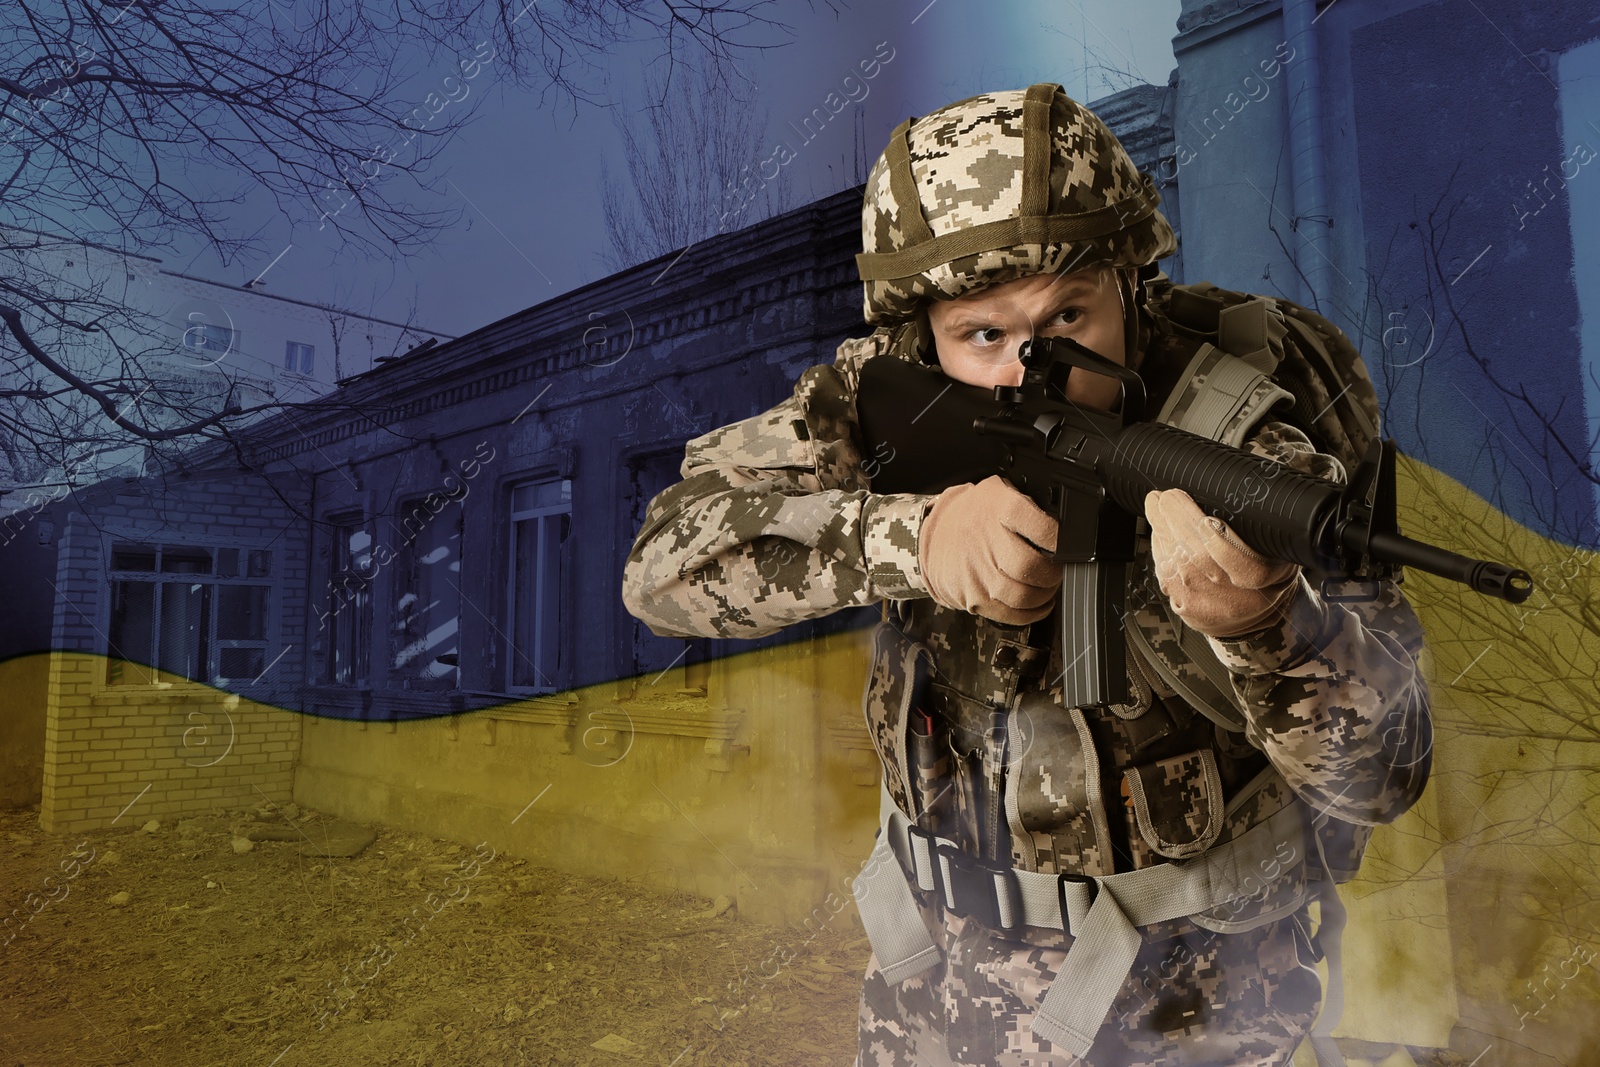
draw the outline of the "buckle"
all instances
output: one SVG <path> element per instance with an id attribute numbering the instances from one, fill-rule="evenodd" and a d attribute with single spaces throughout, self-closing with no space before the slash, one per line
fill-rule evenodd
<path id="1" fill-rule="evenodd" d="M 997 931 L 1012 931 L 1023 925 L 1020 889 L 1012 866 L 1000 861 L 986 861 L 947 843 L 938 846 L 936 853 L 936 876 L 946 909 L 960 916 L 974 918 L 984 926 Z M 1001 893 L 1008 895 L 1005 903 L 1013 921 L 1009 926 L 1002 920 Z"/>
<path id="2" fill-rule="evenodd" d="M 889 835 L 890 848 L 912 889 L 924 892 L 938 890 L 939 885 L 937 864 L 933 858 L 937 840 L 932 833 L 904 821 L 904 835 L 893 832 L 892 826 Z M 924 842 L 920 853 L 927 858 L 930 883 L 925 889 L 917 863 L 918 849 L 912 839 L 920 839 Z"/>
<path id="3" fill-rule="evenodd" d="M 1057 877 L 1057 891 L 1063 931 L 1072 936 L 1076 936 L 1071 929 L 1071 921 L 1066 889 L 1067 884 L 1086 884 L 1089 888 L 1089 903 L 1091 908 L 1097 898 L 1100 886 L 1095 877 L 1067 872 L 1060 872 Z"/>

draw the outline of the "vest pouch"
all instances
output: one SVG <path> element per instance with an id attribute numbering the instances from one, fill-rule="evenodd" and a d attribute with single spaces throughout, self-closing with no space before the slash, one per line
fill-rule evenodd
<path id="1" fill-rule="evenodd" d="M 921 705 L 932 670 L 932 656 L 927 647 L 908 638 L 889 622 L 884 620 L 873 629 L 870 669 L 863 699 L 863 711 L 870 736 L 884 769 L 884 785 L 895 805 L 911 819 L 921 813 L 914 799 L 917 777 L 908 752 L 908 735 L 912 716 Z"/>
<path id="2" fill-rule="evenodd" d="M 1218 840 L 1224 825 L 1224 804 L 1220 775 L 1214 753 L 1209 749 L 1198 750 L 1130 768 L 1123 774 L 1133 806 L 1138 829 L 1146 844 L 1159 855 L 1168 859 L 1187 859 L 1202 853 Z"/>
<path id="3" fill-rule="evenodd" d="M 1242 893 L 1211 909 L 1188 916 L 1197 926 L 1219 933 L 1232 933 L 1253 929 L 1298 911 L 1316 895 L 1315 886 L 1308 881 L 1308 874 L 1314 875 L 1318 855 L 1303 830 L 1276 844 L 1273 853 L 1259 862 L 1258 868 L 1245 874 Z M 1269 766 L 1239 790 L 1226 806 L 1219 842 L 1226 842 L 1270 818 L 1287 806 L 1303 804 L 1274 769 Z"/>
<path id="4" fill-rule="evenodd" d="M 1009 714 L 1003 803 L 1012 841 L 1012 863 L 1021 868 L 1045 873 L 1110 874 L 1107 822 L 1101 788 L 1101 771 L 1092 737 L 1082 709 L 1061 707 L 1047 693 L 1029 692 L 1019 699 Z"/>

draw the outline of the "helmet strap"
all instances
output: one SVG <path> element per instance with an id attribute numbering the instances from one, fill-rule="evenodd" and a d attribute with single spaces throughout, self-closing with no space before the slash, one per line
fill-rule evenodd
<path id="1" fill-rule="evenodd" d="M 1120 268 L 1113 271 L 1122 312 L 1124 331 L 1124 365 L 1130 369 L 1137 370 L 1142 360 L 1144 346 L 1140 310 L 1144 302 L 1143 284 L 1136 269 Z"/>
<path id="2" fill-rule="evenodd" d="M 937 357 L 932 341 L 931 323 L 926 308 L 920 308 L 914 316 L 891 327 L 890 351 L 898 357 L 913 362 L 919 362 L 938 367 Z"/>

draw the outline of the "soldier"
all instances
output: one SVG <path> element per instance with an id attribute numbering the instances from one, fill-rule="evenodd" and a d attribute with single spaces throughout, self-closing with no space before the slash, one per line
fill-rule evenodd
<path id="1" fill-rule="evenodd" d="M 860 1000 L 860 1065 L 1283 1064 L 1309 1032 L 1320 1058 L 1336 1060 L 1338 906 L 1331 882 L 1353 876 L 1371 830 L 1414 804 L 1427 779 L 1432 738 L 1419 623 L 1393 580 L 1318 588 L 1294 566 L 1261 556 L 1179 489 L 1147 496 L 1127 616 L 1129 703 L 1061 707 L 1064 652 L 1050 641 L 1062 570 L 1050 561 L 1056 522 L 999 476 L 932 494 L 872 492 L 892 454 L 864 455 L 854 395 L 866 359 L 919 360 L 968 385 L 1017 385 L 1019 345 L 1032 336 L 1069 337 L 1143 375 L 1157 419 L 1259 453 L 1267 480 L 1278 463 L 1340 481 L 1378 431 L 1375 395 L 1351 343 L 1323 318 L 1282 300 L 1170 283 L 1153 265 L 1176 248 L 1154 186 L 1095 115 L 1048 84 L 965 99 L 898 126 L 866 183 L 860 268 L 870 337 L 843 342 L 834 363 L 806 370 L 788 401 L 688 443 L 682 481 L 653 499 L 624 573 L 626 606 L 660 635 L 754 637 L 852 605 L 882 602 L 864 705 L 884 773 L 884 829 L 855 889 L 873 949 Z M 1110 408 L 1118 394 L 1109 379 L 1073 373 L 1068 395 L 1079 404 Z M 1320 1023 L 1317 962 L 1326 952 L 1333 977 Z M 1322 891 L 1321 926 L 1312 934 L 1308 903 Z"/>

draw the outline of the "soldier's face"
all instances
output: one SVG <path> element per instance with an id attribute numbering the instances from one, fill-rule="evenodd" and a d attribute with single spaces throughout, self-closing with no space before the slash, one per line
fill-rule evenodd
<path id="1" fill-rule="evenodd" d="M 1123 309 L 1115 277 L 1109 268 L 1095 267 L 1066 275 L 1036 274 L 989 286 L 955 299 L 934 302 L 928 312 L 940 366 L 946 375 L 964 383 L 986 387 L 1020 384 L 1024 370 L 1018 358 L 1021 343 L 1035 336 L 1072 338 L 1105 358 L 1121 364 L 1125 361 Z M 1106 410 L 1114 405 L 1120 391 L 1116 382 L 1102 374 L 1073 372 L 1067 394 L 1072 401 Z"/>

